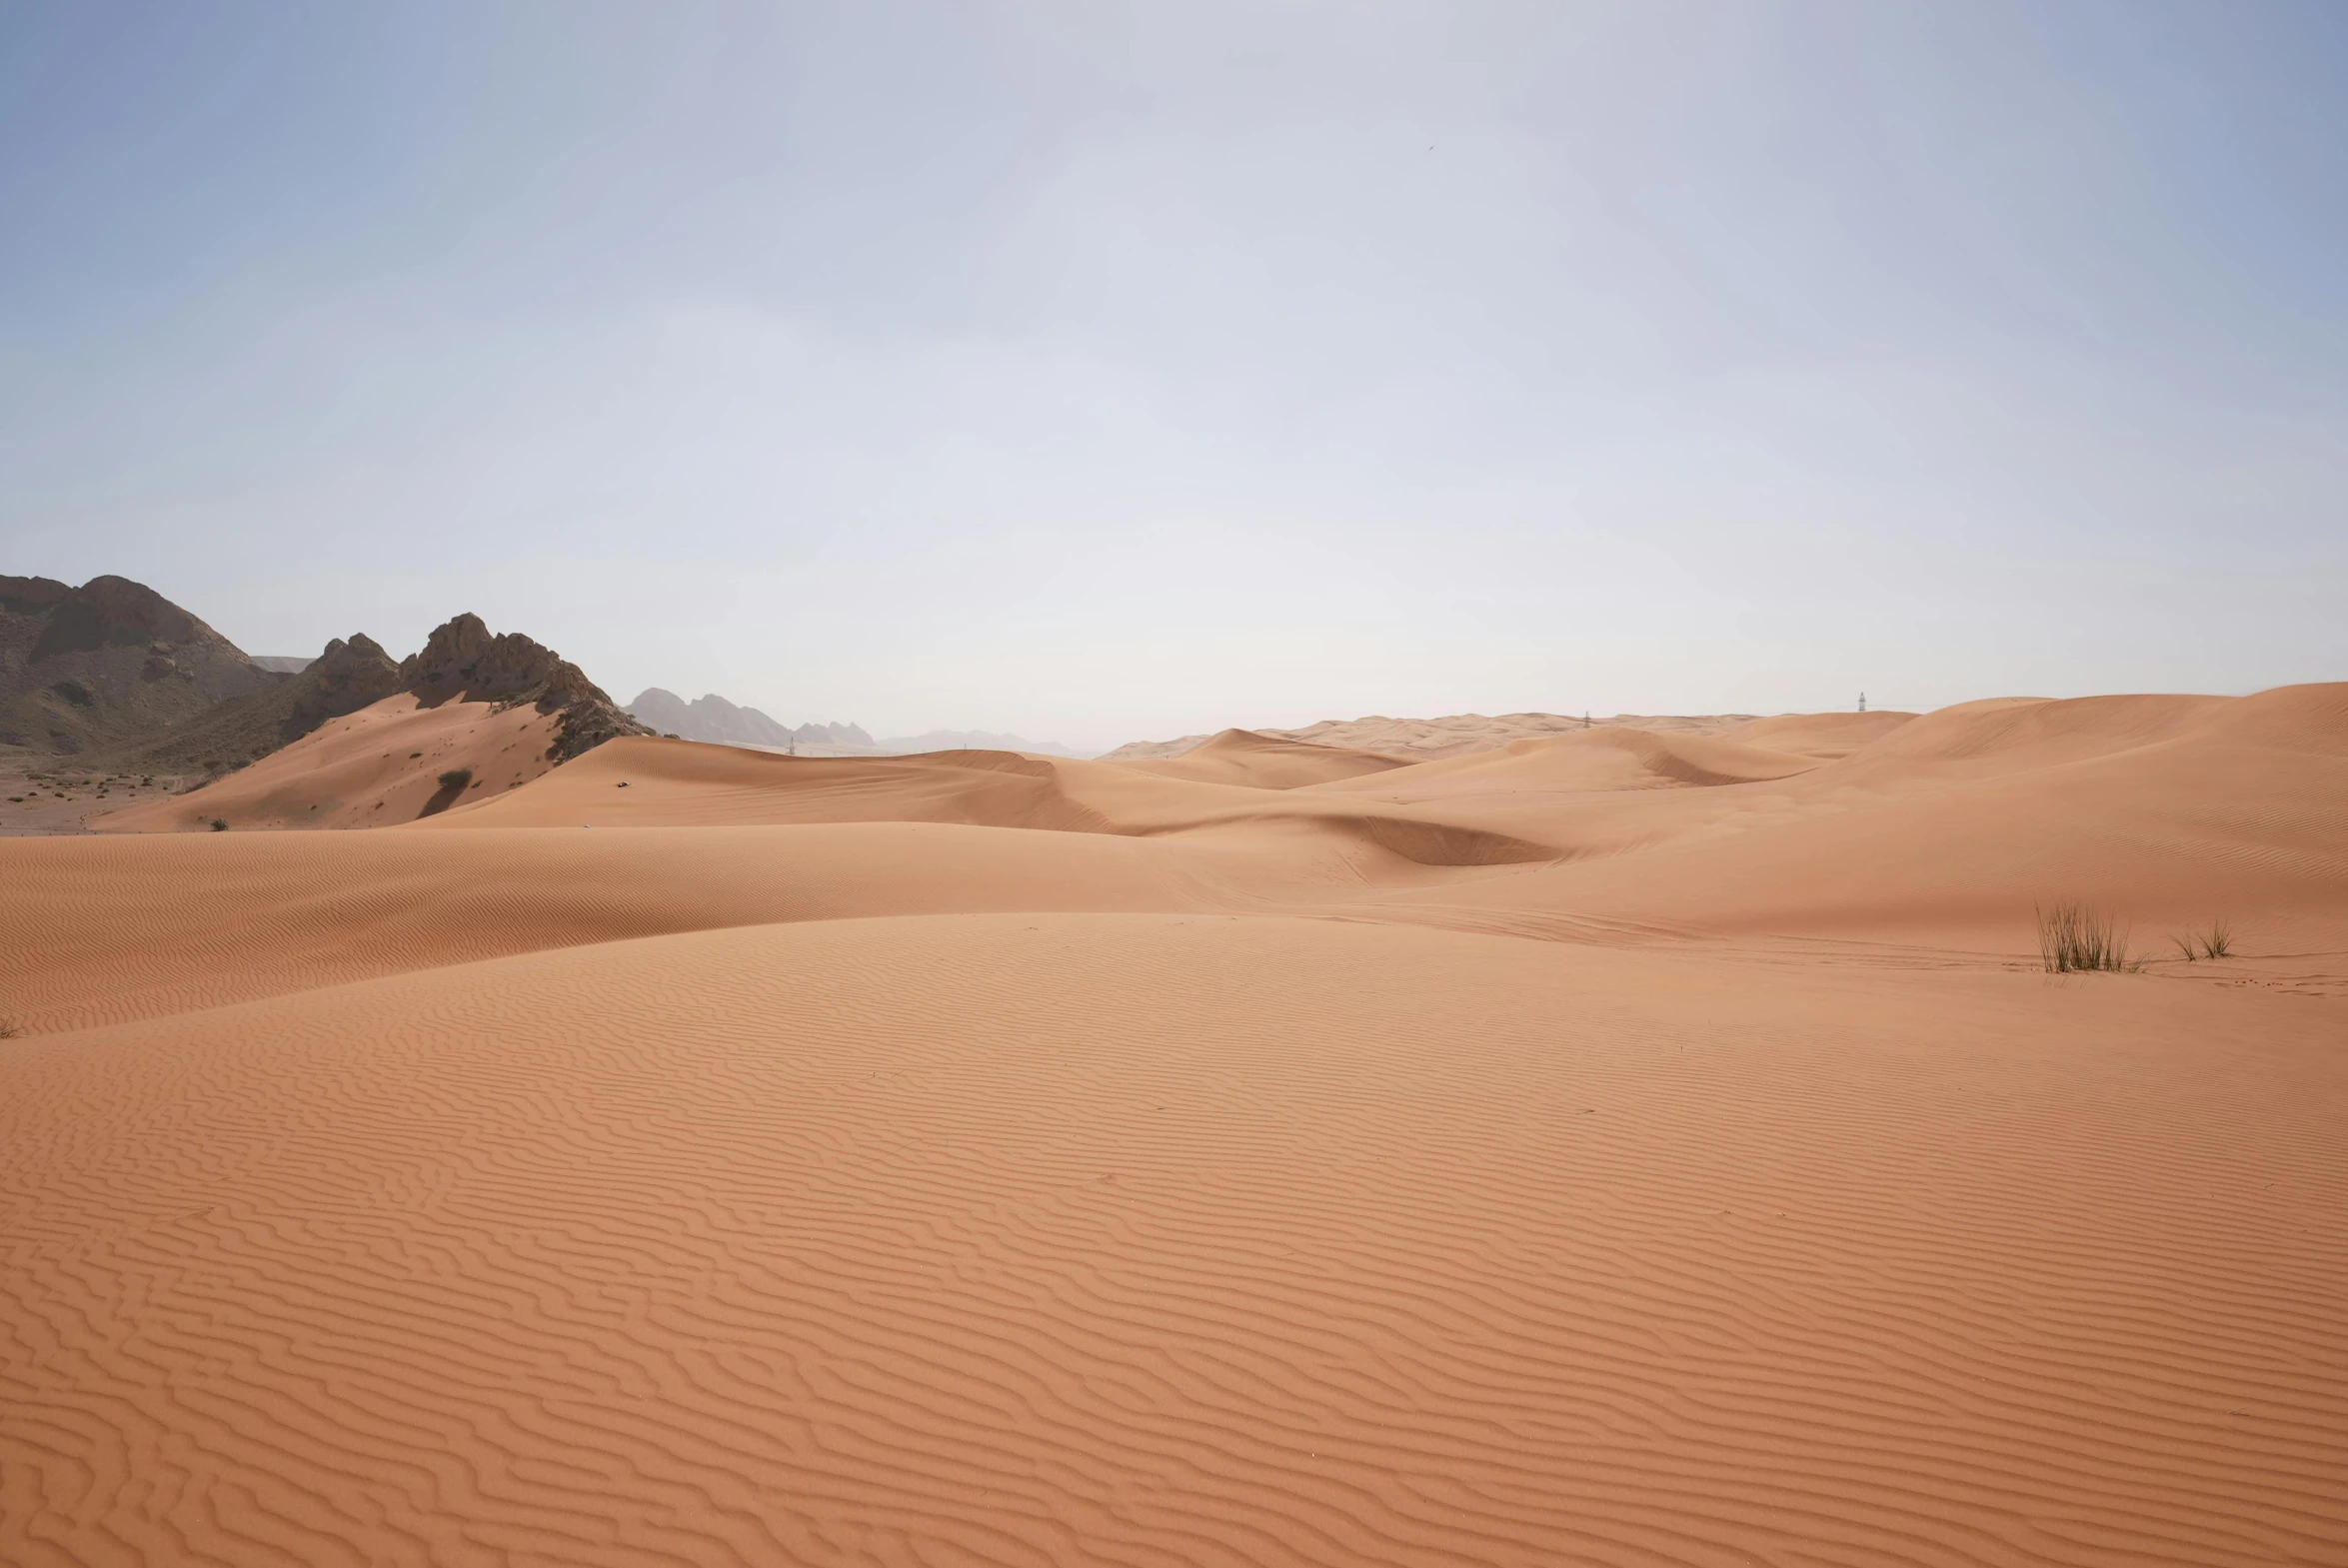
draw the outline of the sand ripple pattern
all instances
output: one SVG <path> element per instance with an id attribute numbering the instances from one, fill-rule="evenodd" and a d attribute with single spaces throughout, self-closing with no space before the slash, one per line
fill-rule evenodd
<path id="1" fill-rule="evenodd" d="M 0 1053 L 0 1561 L 17 1564 L 2341 1564 L 2348 1544 L 2348 1069 L 2334 1001 L 2193 987 L 2059 985 L 2001 971 L 1748 973 L 1643 952 L 1400 926 L 1221 916 L 994 913 L 746 926 L 522 954 L 102 1029 L 11 1041 Z"/>

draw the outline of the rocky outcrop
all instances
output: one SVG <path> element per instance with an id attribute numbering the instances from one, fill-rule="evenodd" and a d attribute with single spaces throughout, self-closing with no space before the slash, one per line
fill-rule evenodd
<path id="1" fill-rule="evenodd" d="M 298 693 L 288 718 L 299 728 L 289 741 L 331 719 L 353 713 L 403 689 L 402 670 L 374 640 L 359 632 L 349 638 L 329 641 L 321 655 L 289 683 Z"/>
<path id="2" fill-rule="evenodd" d="M 0 744 L 62 755 L 91 752 L 151 739 L 219 704 L 266 691 L 284 678 L 261 669 L 205 623 L 142 584 L 105 575 L 76 588 L 46 578 L 0 576 Z"/>
<path id="3" fill-rule="evenodd" d="M 297 675 L 276 677 L 268 689 L 218 704 L 157 734 L 112 749 L 109 761 L 137 769 L 216 773 L 241 767 L 311 733 L 328 721 L 362 709 L 401 690 L 400 669 L 379 645 L 361 633 L 347 640 L 335 639 Z"/>
<path id="4" fill-rule="evenodd" d="M 511 707 L 531 702 L 541 713 L 560 714 L 555 740 L 547 755 L 558 764 L 619 736 L 657 733 L 622 710 L 575 665 L 520 633 L 492 635 L 479 617 L 467 612 L 434 630 L 423 649 L 400 664 L 401 689 L 414 692 L 428 706 L 459 697 Z"/>

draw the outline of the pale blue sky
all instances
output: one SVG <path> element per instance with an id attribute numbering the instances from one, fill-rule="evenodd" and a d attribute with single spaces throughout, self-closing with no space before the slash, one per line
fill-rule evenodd
<path id="1" fill-rule="evenodd" d="M 36 4 L 0 3 L 0 571 L 146 580 L 254 652 L 304 652 L 358 629 L 402 652 L 464 608 L 555 645 L 623 699 L 649 683 L 891 733 L 967 725 L 1085 744 L 1371 713 L 1760 710 L 2124 690 L 2239 691 L 2348 673 L 2348 5 L 2113 3 L 1165 4 Z"/>

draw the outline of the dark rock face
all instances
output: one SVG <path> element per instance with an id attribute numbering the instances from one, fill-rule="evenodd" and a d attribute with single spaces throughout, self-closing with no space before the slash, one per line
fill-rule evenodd
<path id="1" fill-rule="evenodd" d="M 73 755 L 154 737 L 220 703 L 264 691 L 281 678 L 257 668 L 241 651 L 200 620 L 141 584 L 119 577 L 101 576 L 78 588 L 43 578 L 0 576 L 0 744 Z"/>
<path id="2" fill-rule="evenodd" d="M 460 697 L 510 706 L 533 702 L 541 713 L 560 713 L 562 718 L 548 756 L 559 764 L 618 736 L 657 733 L 624 712 L 575 665 L 526 636 L 511 633 L 493 636 L 478 616 L 467 612 L 435 629 L 423 649 L 399 666 L 402 687 L 429 704 Z"/>
<path id="3" fill-rule="evenodd" d="M 335 640 L 298 675 L 272 675 L 269 688 L 209 707 L 161 732 L 115 749 L 114 756 L 124 764 L 145 769 L 191 769 L 217 763 L 240 767 L 303 737 L 330 720 L 359 710 L 402 690 L 399 668 L 371 638 L 359 633 L 347 640 Z"/>
<path id="4" fill-rule="evenodd" d="M 217 635 L 191 615 L 144 586 L 121 577 L 101 576 L 56 600 L 30 657 L 36 661 L 67 653 L 88 652 L 110 646 L 177 645 Z M 63 588 L 61 584 L 19 579 L 7 581 Z M 0 601 L 7 597 L 5 585 L 0 585 Z"/>
<path id="5" fill-rule="evenodd" d="M 361 632 L 347 640 L 330 640 L 321 656 L 288 684 L 298 692 L 289 717 L 299 728 L 289 740 L 316 728 L 328 720 L 358 711 L 402 689 L 401 669 L 376 642 Z"/>

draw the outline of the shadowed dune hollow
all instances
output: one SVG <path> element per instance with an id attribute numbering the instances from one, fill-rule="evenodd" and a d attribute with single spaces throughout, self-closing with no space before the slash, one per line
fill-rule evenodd
<path id="1" fill-rule="evenodd" d="M 2343 1564 L 2348 1551 L 2348 684 L 2252 695 L 1991 701 L 1925 714 L 1779 716 L 1720 730 L 1573 730 L 1430 760 L 1229 730 L 1177 756 L 1087 762 L 995 752 L 820 760 L 625 737 L 551 769 L 533 710 L 390 697 L 205 787 L 101 817 L 97 836 L 0 839 L 0 1563 L 15 1564 Z M 2140 966 L 2057 977 L 2038 968 L 2034 908 L 2070 898 L 2109 914 Z M 2182 955 L 2217 920 L 2229 955 Z"/>

